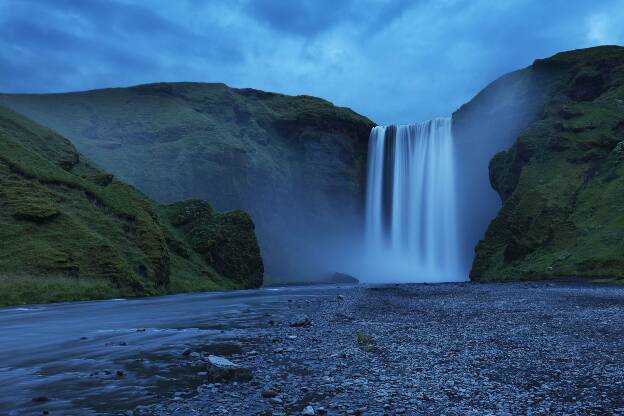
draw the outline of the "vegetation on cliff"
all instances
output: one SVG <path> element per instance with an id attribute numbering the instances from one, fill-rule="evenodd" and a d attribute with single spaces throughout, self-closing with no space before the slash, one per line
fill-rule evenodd
<path id="1" fill-rule="evenodd" d="M 312 240 L 327 231 L 332 231 L 358 221 L 363 199 L 367 144 L 372 122 L 348 109 L 337 107 L 325 100 L 308 96 L 290 96 L 249 89 L 234 89 L 222 84 L 190 83 L 160 83 L 141 86 L 62 94 L 24 95 L 0 94 L 1 103 L 59 132 L 72 141 L 82 153 L 159 202 L 170 203 L 189 198 L 199 198 L 209 201 L 218 210 L 242 209 L 250 213 L 255 223 L 267 266 L 273 273 L 290 277 L 314 268 L 315 262 L 305 263 L 311 252 L 322 245 Z"/>
<path id="2" fill-rule="evenodd" d="M 606 46 L 561 53 L 535 63 L 521 72 L 529 88 L 539 81 L 542 94 L 536 116 L 521 133 L 511 148 L 496 155 L 490 162 L 490 180 L 503 202 L 502 208 L 487 230 L 486 236 L 477 246 L 471 276 L 472 280 L 501 280 L 525 278 L 547 278 L 576 276 L 596 278 L 624 279 L 624 47 Z"/>
<path id="3" fill-rule="evenodd" d="M 115 254 L 103 270 L 113 270 L 103 281 L 115 275 L 114 287 L 152 294 L 166 287 L 187 290 L 196 287 L 195 275 L 207 275 L 207 282 L 226 275 L 228 284 L 256 286 L 261 280 L 262 268 L 250 218 L 240 211 L 218 214 L 202 201 L 174 202 L 189 198 L 208 199 L 220 210 L 241 208 L 251 212 L 272 272 L 290 277 L 315 266 L 306 262 L 312 251 L 324 246 L 317 238 L 327 232 L 332 235 L 351 222 L 358 224 L 364 190 L 367 141 L 372 122 L 350 110 L 310 96 L 294 97 L 248 89 L 232 89 L 222 84 L 164 83 L 77 93 L 37 95 L 0 95 L 0 102 L 66 135 L 88 156 L 159 201 L 173 205 L 157 207 L 137 192 L 84 162 L 68 144 L 47 148 L 42 144 L 28 144 L 54 158 L 57 170 L 90 188 L 68 187 L 70 191 L 88 195 L 92 207 L 104 206 L 108 221 L 125 230 L 118 238 L 130 239 L 133 233 L 146 232 L 146 240 L 127 245 L 114 240 Z M 472 280 L 504 280 L 581 276 L 624 280 L 624 47 L 607 46 L 561 53 L 496 80 L 453 115 L 453 130 L 461 161 L 458 171 L 460 199 L 466 208 L 461 223 L 463 239 L 472 242 L 480 238 L 487 222 L 494 217 L 476 250 L 471 272 Z M 2 192 L 26 196 L 21 200 L 6 203 L 11 220 L 33 226 L 63 221 L 69 209 L 60 210 L 54 189 L 34 192 L 18 188 L 34 184 L 6 184 Z M 75 260 L 52 255 L 62 276 L 89 269 Z M 498 198 L 487 186 L 489 159 L 489 181 L 503 203 L 497 214 Z M 184 279 L 165 279 L 175 268 Z M 123 195 L 139 195 L 138 199 L 129 204 Z M 92 261 L 97 262 L 101 250 L 96 249 Z M 4 171 L 15 173 L 16 169 L 7 164 Z M 118 247 L 134 247 L 122 252 Z"/>
<path id="4" fill-rule="evenodd" d="M 189 258 L 192 252 L 197 253 L 220 274 L 227 277 L 237 285 L 243 287 L 260 287 L 263 282 L 263 265 L 254 231 L 254 225 L 249 215 L 240 210 L 221 213 L 215 212 L 208 203 L 202 200 L 187 200 L 163 207 L 163 211 L 172 229 L 172 234 L 179 236 L 180 240 L 174 239 L 170 246 L 175 253 L 184 258 Z M 182 245 L 179 240 L 187 242 L 188 246 Z"/>
<path id="5" fill-rule="evenodd" d="M 174 209 L 181 210 L 198 202 L 181 202 L 174 207 L 157 205 L 136 190 L 96 167 L 82 157 L 68 140 L 10 110 L 0 107 L 0 260 L 0 305 L 7 304 L 163 294 L 177 291 L 256 287 L 262 283 L 262 262 L 255 239 L 253 222 L 243 213 L 214 213 L 195 219 L 203 224 L 203 232 L 191 238 L 177 229 L 177 224 L 168 216 Z M 202 244 L 209 245 L 212 256 L 206 256 L 198 247 Z"/>

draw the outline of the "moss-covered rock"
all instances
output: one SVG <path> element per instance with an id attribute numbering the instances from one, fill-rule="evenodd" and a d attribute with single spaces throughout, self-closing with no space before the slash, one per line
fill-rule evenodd
<path id="1" fill-rule="evenodd" d="M 262 283 L 262 261 L 258 257 L 251 260 L 240 252 L 233 252 L 233 247 L 253 250 L 254 233 L 249 221 L 234 224 L 220 232 L 214 243 L 213 251 L 222 250 L 223 274 L 191 247 L 185 258 L 170 249 L 171 241 L 178 241 L 170 232 L 175 226 L 159 214 L 162 209 L 135 189 L 116 180 L 81 157 L 67 140 L 55 133 L 7 109 L 0 107 L 0 242 L 0 284 L 3 290 L 0 296 L 0 304 L 85 299 L 113 296 L 134 296 L 168 293 L 179 290 L 257 287 Z M 213 224 L 216 218 L 243 214 L 219 214 L 211 211 L 207 216 Z M 240 275 L 246 271 L 254 276 L 245 281 Z M 68 289 L 72 278 L 76 282 L 73 289 Z M 183 235 L 179 244 L 185 245 Z"/>
<path id="2" fill-rule="evenodd" d="M 539 110 L 510 149 L 496 155 L 490 162 L 490 180 L 503 202 L 502 208 L 487 230 L 485 238 L 477 246 L 471 274 L 472 280 L 499 280 L 569 276 L 602 277 L 624 280 L 624 165 L 622 161 L 622 147 L 624 119 L 624 47 L 608 46 L 561 53 L 547 59 L 539 60 L 523 71 L 525 77 L 537 76 L 540 80 Z"/>
<path id="3" fill-rule="evenodd" d="M 259 248 L 254 231 L 255 227 L 249 215 L 241 211 L 235 211 L 223 213 L 217 213 L 203 200 L 189 200 L 170 205 L 163 208 L 170 222 L 176 230 L 188 243 L 191 249 L 203 256 L 206 262 L 214 268 L 217 272 L 240 285 L 247 288 L 259 287 L 263 281 L 263 264 Z"/>

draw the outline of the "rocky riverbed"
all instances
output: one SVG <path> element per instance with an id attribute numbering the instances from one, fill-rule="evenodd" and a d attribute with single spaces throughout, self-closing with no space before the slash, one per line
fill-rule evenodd
<path id="1" fill-rule="evenodd" d="M 239 339 L 217 358 L 226 358 L 225 369 L 215 365 L 215 353 L 203 351 L 200 345 L 181 346 L 176 365 L 188 369 L 203 381 L 196 386 L 181 390 L 150 405 L 137 407 L 126 414 L 155 415 L 433 415 L 589 415 L 624 414 L 624 287 L 575 283 L 540 283 L 483 284 L 460 283 L 399 285 L 349 288 L 325 296 L 284 299 L 279 320 L 267 312 L 256 326 L 238 334 Z"/>

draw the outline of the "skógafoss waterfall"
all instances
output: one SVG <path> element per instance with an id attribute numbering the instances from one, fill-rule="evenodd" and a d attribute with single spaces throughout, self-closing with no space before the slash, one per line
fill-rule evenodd
<path id="1" fill-rule="evenodd" d="M 459 257 L 453 145 L 450 118 L 438 118 L 426 122 L 409 125 L 374 126 L 370 136 L 368 159 L 366 214 L 366 229 L 367 263 L 373 265 L 369 273 L 378 273 L 377 277 L 371 276 L 372 280 L 442 281 L 463 279 L 459 265 Z"/>

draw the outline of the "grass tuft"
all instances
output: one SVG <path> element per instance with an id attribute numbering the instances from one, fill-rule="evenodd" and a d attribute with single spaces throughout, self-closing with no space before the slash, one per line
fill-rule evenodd
<path id="1" fill-rule="evenodd" d="M 373 337 L 361 331 L 358 331 L 355 333 L 355 337 L 358 348 L 359 348 L 364 351 L 369 352 L 373 351 L 374 349 L 372 345 L 373 341 Z"/>

